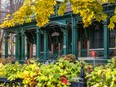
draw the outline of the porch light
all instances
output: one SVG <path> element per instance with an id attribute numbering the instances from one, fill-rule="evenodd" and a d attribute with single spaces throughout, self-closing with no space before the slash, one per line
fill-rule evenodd
<path id="1" fill-rule="evenodd" d="M 53 32 L 51 36 L 58 36 L 61 35 L 57 32 Z"/>

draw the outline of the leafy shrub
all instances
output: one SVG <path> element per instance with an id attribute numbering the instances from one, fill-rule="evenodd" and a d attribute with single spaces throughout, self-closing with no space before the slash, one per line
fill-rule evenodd
<path id="1" fill-rule="evenodd" d="M 116 87 L 116 57 L 113 57 L 115 58 L 111 58 L 113 59 L 108 61 L 110 62 L 106 65 L 102 65 L 98 67 L 94 67 L 96 68 L 90 73 L 92 74 L 88 74 L 87 77 L 87 81 L 89 82 L 87 82 L 89 86 L 94 87 Z"/>

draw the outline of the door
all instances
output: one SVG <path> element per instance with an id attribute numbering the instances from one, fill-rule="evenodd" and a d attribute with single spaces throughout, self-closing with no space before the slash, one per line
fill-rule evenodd
<path id="1" fill-rule="evenodd" d="M 61 45 L 59 40 L 59 36 L 56 36 L 52 37 L 51 52 L 53 54 L 58 54 L 60 51 L 60 46 L 61 48 L 60 44 Z"/>

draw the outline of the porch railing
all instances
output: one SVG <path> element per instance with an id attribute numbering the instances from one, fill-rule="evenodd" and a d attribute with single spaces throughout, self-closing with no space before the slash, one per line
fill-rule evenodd
<path id="1" fill-rule="evenodd" d="M 46 54 L 44 54 L 38 59 L 35 61 L 45 63 L 47 60 L 47 58 L 48 60 L 50 56 L 49 51 L 49 49 Z M 43 57 L 47 56 L 46 57 L 46 58 Z"/>
<path id="2" fill-rule="evenodd" d="M 53 59 L 57 60 L 58 57 L 63 55 L 63 51 L 62 49 L 59 53 L 53 56 Z"/>
<path id="3" fill-rule="evenodd" d="M 92 48 L 94 49 L 89 49 L 89 52 L 94 51 L 96 52 L 96 57 L 99 56 L 103 56 L 104 54 L 104 48 Z M 116 50 L 116 48 L 109 48 L 109 50 L 108 54 L 111 56 L 115 55 L 113 51 Z"/>

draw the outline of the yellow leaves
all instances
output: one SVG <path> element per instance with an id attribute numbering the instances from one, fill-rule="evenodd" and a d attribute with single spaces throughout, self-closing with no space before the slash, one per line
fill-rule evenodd
<path id="1" fill-rule="evenodd" d="M 114 14 L 116 14 L 116 8 L 115 6 Z"/>
<path id="2" fill-rule="evenodd" d="M 107 26 L 109 27 L 107 28 L 114 29 L 115 26 L 113 22 L 109 22 L 111 23 Z"/>
<path id="3" fill-rule="evenodd" d="M 103 8 L 101 4 L 98 2 L 101 2 L 101 0 L 95 0 L 97 1 L 91 0 L 80 0 L 82 1 L 76 0 L 72 0 L 72 5 L 73 3 L 72 8 L 72 9 L 75 14 L 79 14 L 82 18 L 83 24 L 84 22 L 84 27 L 89 27 L 87 26 L 91 25 L 93 19 L 95 19 L 100 22 L 101 21 L 106 19 L 107 17 L 107 15 L 103 13 Z M 105 2 L 106 0 L 103 1 Z"/>
<path id="4" fill-rule="evenodd" d="M 41 26 L 39 27 L 46 25 L 44 24 L 48 23 L 49 19 L 47 17 L 43 16 L 36 16 L 37 26 Z"/>
<path id="5" fill-rule="evenodd" d="M 4 66 L 1 62 L 0 64 L 0 77 L 3 76 L 4 76 Z"/>
<path id="6" fill-rule="evenodd" d="M 114 0 L 108 0 L 108 3 L 114 3 L 116 1 Z"/>
<path id="7" fill-rule="evenodd" d="M 4 66 L 2 65 L 4 64 L 0 63 L 0 68 Z"/>
<path id="8" fill-rule="evenodd" d="M 115 16 L 114 14 L 110 19 L 110 25 L 109 23 L 108 28 L 113 29 L 114 29 L 116 21 L 116 6 L 114 12 Z"/>
<path id="9" fill-rule="evenodd" d="M 49 22 L 49 20 L 50 16 L 54 14 L 55 13 L 54 10 L 55 10 L 54 8 L 57 3 L 56 0 L 25 0 L 23 5 L 22 5 L 18 11 L 17 11 L 12 15 L 8 15 L 5 19 L 5 21 L 1 24 L 3 25 L 0 25 L 2 28 L 15 26 L 16 22 L 18 24 L 24 24 L 25 22 L 27 23 L 31 22 L 32 19 L 29 17 L 33 14 L 35 17 L 37 22 L 37 26 L 43 26 Z M 100 22 L 101 21 L 106 19 L 107 17 L 107 15 L 103 13 L 102 3 L 105 2 L 113 3 L 114 1 L 115 0 L 64 0 L 64 2 L 62 2 L 61 1 L 60 6 L 58 10 L 58 14 L 61 16 L 63 15 L 66 9 L 67 3 L 66 5 L 67 1 L 69 1 L 71 4 L 71 6 L 74 14 L 78 14 L 82 17 L 82 21 L 83 21 L 85 27 L 89 26 L 92 22 L 93 19 L 95 19 Z M 111 19 L 111 21 L 109 27 L 112 28 L 114 27 L 114 23 L 116 23 L 114 19 L 115 19 L 115 17 L 114 15 Z M 114 12 L 116 15 L 116 8 Z M 10 17 L 10 21 L 9 19 Z"/>
<path id="10" fill-rule="evenodd" d="M 103 21 L 106 20 L 107 16 L 108 18 L 107 14 L 102 14 L 102 16 L 101 17 Z"/>
<path id="11" fill-rule="evenodd" d="M 105 3 L 109 0 L 102 0 L 103 3 Z"/>
<path id="12" fill-rule="evenodd" d="M 74 14 L 78 14 L 79 12 L 78 7 L 72 6 L 72 9 Z"/>
<path id="13" fill-rule="evenodd" d="M 37 22 L 37 26 L 41 26 L 39 27 L 43 26 L 48 23 L 49 19 L 50 16 L 54 14 L 54 5 L 56 4 L 56 0 L 44 0 L 40 1 L 36 1 L 35 4 L 35 17 Z"/>
<path id="14" fill-rule="evenodd" d="M 7 13 L 6 18 L 9 18 L 11 15 L 12 14 L 8 14 Z"/>
<path id="15" fill-rule="evenodd" d="M 25 22 L 28 23 L 30 23 L 32 20 L 30 17 L 28 18 L 26 18 Z"/>
<path id="16" fill-rule="evenodd" d="M 64 13 L 66 9 L 66 3 L 62 2 L 60 5 L 59 9 L 58 10 L 58 15 L 63 16 Z"/>
<path id="17" fill-rule="evenodd" d="M 115 79 L 114 75 L 112 75 L 112 79 L 110 87 L 114 87 L 113 84 L 114 86 Z"/>
<path id="18" fill-rule="evenodd" d="M 109 67 L 106 71 L 106 75 L 105 73 L 106 79 L 108 79 L 110 72 L 111 74 L 111 69 Z"/>
<path id="19" fill-rule="evenodd" d="M 98 76 L 100 76 L 102 72 L 102 70 L 98 70 L 97 74 L 98 72 Z"/>

